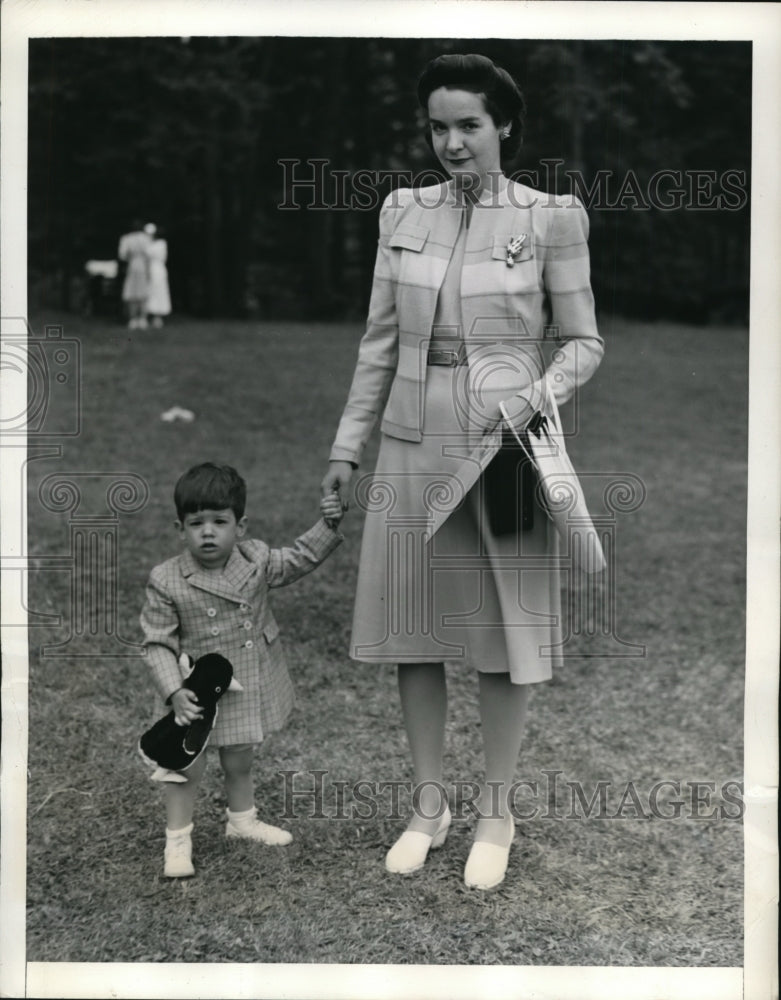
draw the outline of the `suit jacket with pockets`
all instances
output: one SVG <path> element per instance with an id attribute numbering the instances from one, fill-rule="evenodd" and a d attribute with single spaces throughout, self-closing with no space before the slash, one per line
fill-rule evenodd
<path id="1" fill-rule="evenodd" d="M 540 381 L 544 376 L 560 405 L 594 373 L 603 355 L 603 342 L 597 330 L 589 268 L 587 213 L 577 198 L 550 195 L 502 178 L 497 190 L 487 192 L 473 209 L 467 234 L 461 284 L 462 331 L 469 367 L 469 386 L 471 463 L 479 473 L 496 451 L 500 401 L 512 412 L 528 414 L 527 402 L 540 400 Z M 354 378 L 329 458 L 357 464 L 378 417 L 384 434 L 414 442 L 421 440 L 428 348 L 440 289 L 459 231 L 463 209 L 451 182 L 420 189 L 400 189 L 389 194 L 380 212 L 380 233 L 367 326 L 359 348 Z M 508 267 L 508 245 L 513 238 L 521 244 Z"/>
<path id="2" fill-rule="evenodd" d="M 186 652 L 196 659 L 208 652 L 218 652 L 230 660 L 243 691 L 227 691 L 220 700 L 219 715 L 209 743 L 216 746 L 259 742 L 268 733 L 282 727 L 294 703 L 293 689 L 269 597 L 269 589 L 287 585 L 316 568 L 340 543 L 343 537 L 320 520 L 290 547 L 270 548 L 265 542 L 254 539 L 238 542 L 221 574 L 204 570 L 189 550 L 155 567 L 150 574 L 141 620 L 146 658 L 157 691 L 164 704 L 181 685 L 182 678 L 178 664 L 179 653 Z"/>

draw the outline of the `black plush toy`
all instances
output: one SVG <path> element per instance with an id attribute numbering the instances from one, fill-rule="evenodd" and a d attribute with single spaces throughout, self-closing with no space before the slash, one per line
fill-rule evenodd
<path id="1" fill-rule="evenodd" d="M 182 685 L 194 693 L 203 712 L 203 717 L 188 725 L 177 724 L 173 710 L 157 722 L 141 736 L 138 749 L 141 755 L 148 763 L 159 766 L 152 780 L 187 780 L 159 773 L 161 768 L 169 772 L 185 771 L 197 760 L 206 747 L 218 714 L 218 701 L 227 689 L 242 690 L 241 686 L 233 679 L 233 664 L 220 654 L 210 653 L 201 657 L 195 662 L 189 675 L 183 680 Z M 180 659 L 180 665 L 192 664 L 191 658 L 185 656 Z"/>

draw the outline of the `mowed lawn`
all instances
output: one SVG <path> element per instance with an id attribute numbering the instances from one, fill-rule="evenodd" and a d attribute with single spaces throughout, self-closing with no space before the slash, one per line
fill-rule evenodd
<path id="1" fill-rule="evenodd" d="M 447 843 L 417 874 L 403 879 L 384 872 L 383 855 L 403 827 L 387 790 L 371 797 L 371 783 L 405 781 L 411 776 L 393 668 L 356 664 L 346 656 L 362 519 L 354 505 L 343 524 L 346 542 L 319 571 L 273 596 L 299 698 L 288 728 L 270 738 L 257 752 L 257 801 L 263 817 L 273 822 L 285 812 L 285 771 L 296 772 L 295 790 L 306 791 L 322 771 L 323 802 L 298 795 L 286 824 L 296 839 L 286 850 L 224 841 L 224 792 L 213 756 L 198 801 L 194 839 L 195 879 L 179 882 L 161 879 L 165 821 L 158 788 L 150 783 L 135 746 L 151 719 L 151 690 L 142 659 L 105 655 L 109 640 L 79 638 L 41 657 L 39 649 L 68 639 L 74 611 L 68 571 L 48 569 L 30 575 L 31 611 L 63 615 L 61 626 L 31 629 L 28 815 L 28 960 L 83 962 L 209 962 L 693 966 L 742 965 L 742 826 L 731 796 L 742 775 L 747 364 L 746 330 L 632 323 L 603 317 L 606 361 L 582 394 L 573 457 L 584 478 L 596 514 L 610 477 L 643 484 L 634 509 L 614 514 L 616 568 L 604 585 L 616 604 L 611 631 L 573 634 L 563 670 L 535 692 L 517 776 L 538 786 L 520 800 L 535 817 L 519 823 L 507 880 L 492 893 L 467 892 L 461 881 L 474 821 L 457 819 Z M 81 341 L 83 426 L 78 437 L 63 439 L 62 456 L 29 461 L 29 552 L 40 557 L 69 555 L 69 515 L 43 509 L 37 487 L 53 473 L 135 474 L 149 485 L 146 505 L 118 518 L 118 633 L 134 642 L 149 568 L 178 550 L 171 496 L 175 480 L 190 464 L 209 459 L 233 463 L 249 481 L 251 530 L 274 546 L 287 543 L 317 519 L 320 481 L 351 374 L 361 327 L 355 324 L 175 321 L 162 332 L 129 333 L 120 325 L 68 317 L 63 334 Z M 446 762 L 447 781 L 479 779 L 482 756 L 474 676 L 452 667 Z M 569 783 L 577 783 L 587 798 L 606 788 L 607 808 L 584 816 Z M 194 411 L 194 423 L 163 422 L 159 415 L 174 405 Z M 633 793 L 642 811 L 660 781 L 657 812 L 680 818 L 638 817 Z M 711 782 L 700 793 L 699 818 L 692 818 L 691 782 Z M 85 498 L 80 514 L 100 513 L 98 494 Z M 578 596 L 580 583 L 567 581 L 567 595 Z M 375 437 L 362 472 L 372 469 Z M 42 333 L 47 316 L 32 323 Z"/>

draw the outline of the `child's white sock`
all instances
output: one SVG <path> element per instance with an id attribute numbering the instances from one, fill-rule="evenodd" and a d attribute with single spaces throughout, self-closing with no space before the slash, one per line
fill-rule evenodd
<path id="1" fill-rule="evenodd" d="M 259 821 L 256 816 L 257 809 L 253 806 L 250 810 L 234 812 L 227 808 L 226 836 L 250 839 L 270 845 L 286 845 L 292 841 L 292 835 L 287 831 Z"/>
<path id="2" fill-rule="evenodd" d="M 252 826 L 256 815 L 256 808 L 254 806 L 247 810 L 236 812 L 230 810 L 229 808 L 226 810 L 228 818 L 232 825 L 238 828 Z"/>
<path id="3" fill-rule="evenodd" d="M 166 829 L 166 836 L 167 840 L 190 836 L 193 830 L 193 823 L 190 823 L 188 826 L 175 830 Z"/>

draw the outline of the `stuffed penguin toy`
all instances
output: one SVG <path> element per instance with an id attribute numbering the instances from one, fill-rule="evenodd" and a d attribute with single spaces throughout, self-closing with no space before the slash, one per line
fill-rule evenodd
<path id="1" fill-rule="evenodd" d="M 177 724 L 173 710 L 157 722 L 141 736 L 138 746 L 139 752 L 147 763 L 158 766 L 151 780 L 182 782 L 187 780 L 184 775 L 171 773 L 186 771 L 200 756 L 206 747 L 218 715 L 218 701 L 226 690 L 243 690 L 233 676 L 232 663 L 218 653 L 210 653 L 203 656 L 193 663 L 192 659 L 184 653 L 179 662 L 183 670 L 191 669 L 181 684 L 194 693 L 203 712 L 203 717 L 188 725 Z"/>

